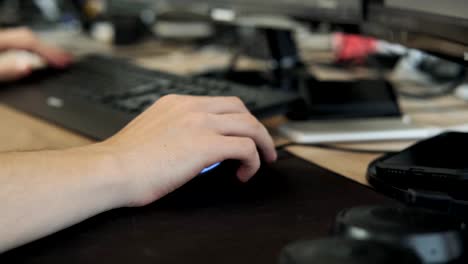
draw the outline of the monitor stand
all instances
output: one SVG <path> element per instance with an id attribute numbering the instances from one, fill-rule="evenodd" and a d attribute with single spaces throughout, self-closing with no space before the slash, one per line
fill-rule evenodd
<path id="1" fill-rule="evenodd" d="M 267 45 L 270 51 L 272 69 L 268 71 L 241 71 L 232 66 L 227 69 L 207 71 L 197 76 L 219 78 L 234 82 L 257 87 L 264 86 L 274 87 L 281 90 L 299 93 L 303 100 L 292 106 L 288 118 L 294 120 L 336 120 L 354 118 L 402 117 L 393 88 L 389 83 L 381 79 L 352 81 L 320 81 L 308 72 L 300 57 L 293 31 L 287 28 L 261 27 L 255 27 L 262 31 L 266 37 Z M 235 54 L 230 65 L 234 65 L 240 54 Z"/>
<path id="2" fill-rule="evenodd" d="M 241 54 L 235 54 L 232 58 L 229 69 L 217 69 L 204 72 L 196 76 L 220 78 L 237 83 L 254 86 L 268 86 L 277 88 L 284 91 L 297 91 L 298 84 L 303 77 L 304 66 L 300 58 L 294 38 L 293 33 L 290 29 L 264 28 L 258 28 L 265 34 L 268 47 L 270 51 L 272 68 L 270 72 L 253 70 L 241 70 L 235 69 L 235 62 Z"/>

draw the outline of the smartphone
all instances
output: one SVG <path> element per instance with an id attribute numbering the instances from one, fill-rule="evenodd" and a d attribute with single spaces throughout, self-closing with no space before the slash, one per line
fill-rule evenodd
<path id="1" fill-rule="evenodd" d="M 375 165 L 377 177 L 392 185 L 407 189 L 424 190 L 451 193 L 468 197 L 468 133 L 451 132 L 447 132 L 420 142 L 398 153 L 389 156 L 380 160 Z"/>

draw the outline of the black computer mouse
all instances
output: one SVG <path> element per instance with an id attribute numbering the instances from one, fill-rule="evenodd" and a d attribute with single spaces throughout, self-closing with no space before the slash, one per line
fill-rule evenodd
<path id="1" fill-rule="evenodd" d="M 448 263 L 459 260 L 463 257 L 464 245 L 466 234 L 464 223 L 445 214 L 419 209 L 415 209 L 403 207 L 387 207 L 372 206 L 368 207 L 358 207 L 345 210 L 338 214 L 334 228 L 334 233 L 346 238 L 362 240 L 372 240 L 397 244 L 412 249 L 420 258 L 425 263 Z"/>
<path id="2" fill-rule="evenodd" d="M 301 241 L 293 243 L 285 247 L 280 254 L 279 263 L 282 264 L 420 264 L 421 262 L 414 252 L 408 249 L 394 245 L 373 241 L 354 240 L 343 238 L 330 238 L 321 240 Z"/>

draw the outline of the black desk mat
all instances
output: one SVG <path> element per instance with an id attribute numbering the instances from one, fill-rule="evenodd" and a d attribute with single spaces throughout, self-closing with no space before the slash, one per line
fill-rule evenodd
<path id="1" fill-rule="evenodd" d="M 395 204 L 396 202 L 377 193 L 373 190 L 282 151 L 279 160 L 275 165 L 264 166 L 256 176 L 247 184 L 238 183 L 231 168 L 222 168 L 197 178 L 177 191 L 147 207 L 122 209 L 110 211 L 48 237 L 0 255 L 0 263 L 46 263 L 50 264 L 95 263 L 231 263 L 276 263 L 280 249 L 290 242 L 300 239 L 313 239 L 328 235 L 336 214 L 342 209 L 358 205 Z"/>

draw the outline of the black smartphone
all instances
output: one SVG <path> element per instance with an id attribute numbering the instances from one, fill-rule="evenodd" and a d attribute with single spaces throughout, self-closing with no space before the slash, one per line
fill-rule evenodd
<path id="1" fill-rule="evenodd" d="M 307 104 L 307 109 L 305 113 L 308 119 L 324 119 L 328 120 L 333 119 L 364 118 L 397 117 L 402 116 L 395 91 L 390 82 L 383 80 L 366 79 L 349 81 L 319 81 L 312 79 L 307 84 L 308 89 L 306 90 L 307 94 L 303 96 Z"/>
<path id="2" fill-rule="evenodd" d="M 409 148 L 380 160 L 375 164 L 376 174 L 379 178 L 390 184 L 398 187 L 432 191 L 452 193 L 468 197 L 468 133 L 448 132 L 417 143 Z"/>

